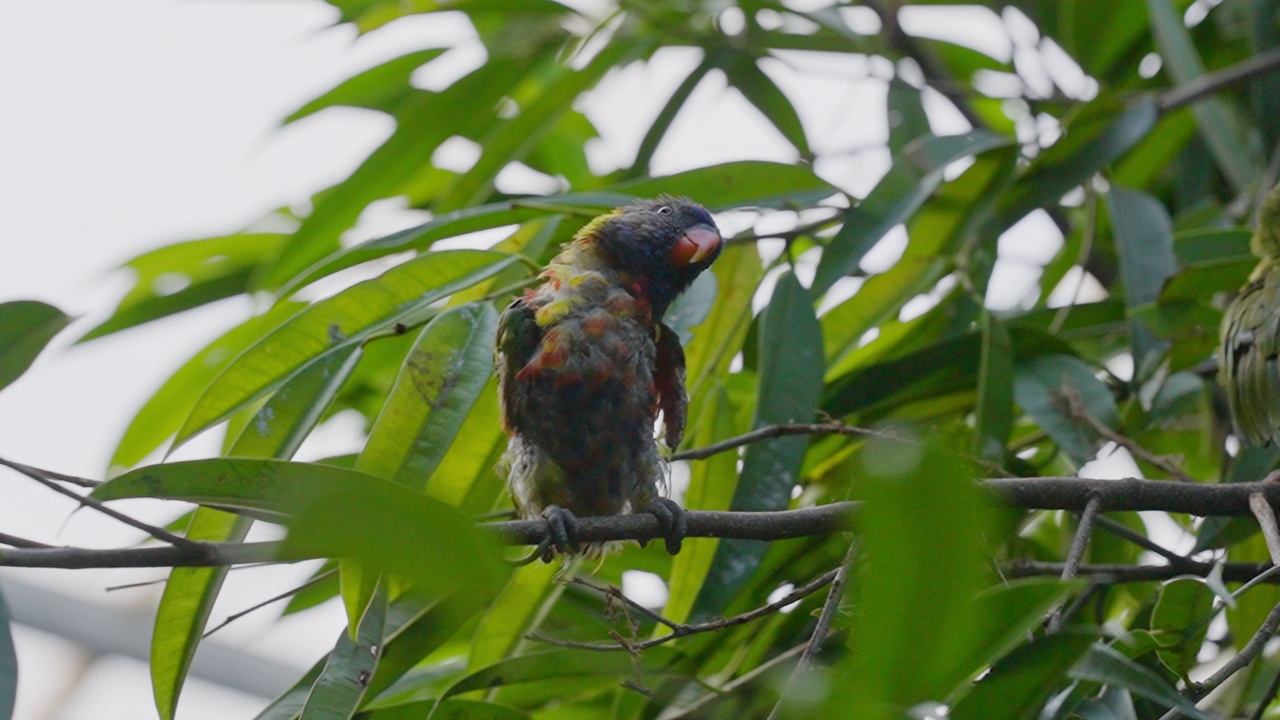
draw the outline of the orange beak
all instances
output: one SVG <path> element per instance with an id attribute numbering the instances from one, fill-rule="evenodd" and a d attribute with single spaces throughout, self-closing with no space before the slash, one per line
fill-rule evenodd
<path id="1" fill-rule="evenodd" d="M 712 254 L 722 245 L 723 241 L 719 233 L 713 228 L 706 224 L 698 224 L 688 228 L 685 232 L 677 241 L 671 252 L 671 258 L 676 267 L 683 267 L 696 263 Z"/>

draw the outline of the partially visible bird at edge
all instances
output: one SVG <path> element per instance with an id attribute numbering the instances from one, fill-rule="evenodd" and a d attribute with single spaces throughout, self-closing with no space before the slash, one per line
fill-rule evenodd
<path id="1" fill-rule="evenodd" d="M 683 510 L 665 496 L 667 468 L 653 433 L 661 410 L 667 447 L 677 448 L 683 434 L 687 408 L 684 353 L 676 333 L 661 321 L 669 306 L 720 254 L 724 242 L 708 210 L 690 199 L 664 196 L 615 209 L 588 222 L 539 275 L 542 282 L 511 303 L 500 318 L 496 355 L 502 423 L 510 441 L 500 466 L 520 516 L 527 519 L 546 517 L 551 531 L 537 554 L 549 562 L 557 553 L 599 552 L 600 546 L 582 547 L 577 540 L 576 516 L 650 512 L 658 517 L 668 552 L 677 553 L 686 530 Z"/>
<path id="2" fill-rule="evenodd" d="M 1219 379 L 1228 396 L 1231 413 L 1237 431 L 1255 445 L 1263 446 L 1280 440 L 1280 338 L 1280 186 L 1276 186 L 1264 201 L 1250 244 L 1251 252 L 1261 260 L 1246 284 L 1228 308 L 1222 321 Z"/>

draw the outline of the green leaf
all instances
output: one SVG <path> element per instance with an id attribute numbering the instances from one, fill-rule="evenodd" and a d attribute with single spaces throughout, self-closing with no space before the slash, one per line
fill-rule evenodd
<path id="1" fill-rule="evenodd" d="M 411 77 L 416 70 L 445 52 L 444 48 L 429 48 L 404 55 L 364 71 L 342 82 L 330 90 L 308 102 L 285 118 L 283 124 L 289 124 L 329 107 L 344 106 L 381 110 L 394 113 L 397 106 L 407 96 L 417 91 L 410 84 Z"/>
<path id="2" fill-rule="evenodd" d="M 524 712 L 507 706 L 473 700 L 451 698 L 438 703 L 434 701 L 418 701 L 359 713 L 354 717 L 358 720 L 420 720 L 429 717 L 433 720 L 526 720 L 532 716 Z"/>
<path id="3" fill-rule="evenodd" d="M 11 384 L 28 369 L 50 340 L 71 322 L 72 318 L 53 306 L 39 301 L 20 300 L 0 303 L 0 374 L 0 390 Z"/>
<path id="4" fill-rule="evenodd" d="M 923 103 L 921 90 L 895 76 L 888 83 L 887 107 L 889 131 L 888 145 L 891 152 L 900 153 L 914 140 L 931 133 L 931 127 Z M 934 46 L 943 46 L 963 50 L 957 46 L 946 43 L 938 43 Z"/>
<path id="5" fill-rule="evenodd" d="M 352 717 L 358 709 L 368 687 L 368 683 L 378 664 L 384 631 L 388 601 L 385 587 L 380 585 L 360 619 L 354 640 L 343 634 L 330 654 L 323 670 L 317 679 L 303 708 L 299 720 L 346 720 Z"/>
<path id="6" fill-rule="evenodd" d="M 1161 645 L 1158 655 L 1162 663 L 1172 672 L 1184 679 L 1197 662 L 1197 656 L 1206 635 L 1216 596 L 1213 590 L 1200 578 L 1177 578 L 1166 583 L 1162 586 L 1151 617 L 1151 630 L 1158 633 L 1157 638 Z"/>
<path id="7" fill-rule="evenodd" d="M 176 713 L 179 696 L 197 647 L 202 638 L 211 611 L 228 571 L 226 567 L 209 568 L 174 568 L 170 574 L 158 608 L 151 645 L 151 677 L 157 708 L 161 717 L 170 720 Z M 360 354 L 356 345 L 345 352 L 329 355 L 300 369 L 259 409 L 231 449 L 230 455 L 289 459 L 319 419 L 353 369 Z M 209 542 L 238 542 L 244 539 L 252 524 L 252 519 L 201 506 L 196 511 L 185 534 L 188 539 Z"/>
<path id="8" fill-rule="evenodd" d="M 512 654 L 538 619 L 547 612 L 563 591 L 565 585 L 554 582 L 561 568 L 555 564 L 538 562 L 525 565 L 516 570 L 510 582 L 488 609 L 471 640 L 466 668 L 473 671 L 492 665 Z"/>
<path id="9" fill-rule="evenodd" d="M 618 35 L 581 69 L 574 70 L 556 61 L 549 79 L 516 95 L 524 100 L 518 114 L 513 118 L 499 124 L 481 140 L 481 156 L 437 202 L 439 211 L 449 212 L 481 202 L 492 193 L 493 182 L 498 173 L 511 162 L 523 159 L 583 92 L 591 88 L 611 69 L 625 64 L 624 59 L 642 54 L 648 42 Z"/>
<path id="10" fill-rule="evenodd" d="M 347 179 L 319 198 L 313 210 L 294 234 L 270 267 L 259 273 L 257 285 L 264 288 L 278 288 L 338 249 L 341 234 L 354 225 L 365 208 L 373 201 L 406 192 L 414 177 L 430 166 L 431 157 L 440 144 L 453 135 L 467 136 L 483 129 L 494 120 L 493 108 L 525 69 L 511 58 L 495 59 L 438 93 L 413 94 L 398 110 L 396 131 L 363 162 Z"/>
<path id="11" fill-rule="evenodd" d="M 10 614 L 2 593 L 0 593 L 0 719 L 8 720 L 12 717 L 16 702 L 18 675 L 19 668 L 12 636 Z"/>
<path id="12" fill-rule="evenodd" d="M 957 264 L 953 258 L 975 235 L 989 218 L 1001 190 L 1011 179 L 1017 160 L 1016 148 L 1006 146 L 977 155 L 972 166 L 953 182 L 944 185 L 933 198 L 916 212 L 908 227 L 909 241 L 901 259 L 891 269 L 868 278 L 853 297 L 823 314 L 824 353 L 830 363 L 826 377 L 831 378 L 848 371 L 852 366 L 843 360 L 853 353 L 869 330 L 899 316 L 902 308 L 909 300 L 932 289 Z"/>
<path id="13" fill-rule="evenodd" d="M 246 348 L 304 307 L 298 303 L 287 302 L 276 305 L 265 314 L 248 319 L 211 342 L 180 367 L 153 395 L 135 415 L 126 429 L 111 459 L 111 467 L 115 469 L 134 466 L 159 446 L 178 429 L 210 382 Z"/>
<path id="14" fill-rule="evenodd" d="M 1171 707 L 1177 707 L 1184 714 L 1199 720 L 1214 720 L 1213 716 L 1200 711 L 1157 674 L 1107 645 L 1095 645 L 1084 659 L 1068 673 L 1072 678 L 1123 687 L 1138 695 Z"/>
<path id="15" fill-rule="evenodd" d="M 604 652 L 574 649 L 562 649 L 533 653 L 500 662 L 468 675 L 453 684 L 443 696 L 447 698 L 474 690 L 483 690 L 501 686 L 546 680 L 617 676 L 626 676 L 640 669 L 646 674 L 660 675 L 676 673 L 680 655 L 666 646 L 647 649 L 638 658 L 624 652 Z"/>
<path id="16" fill-rule="evenodd" d="M 378 277 L 356 285 L 305 309 L 242 353 L 213 382 L 198 401 L 177 435 L 176 444 L 224 419 L 273 388 L 297 368 L 323 354 L 339 352 L 362 342 L 374 332 L 391 328 L 397 323 L 410 323 L 436 301 L 505 269 L 515 262 L 515 256 L 486 251 L 458 250 L 430 253 L 390 269 Z"/>
<path id="17" fill-rule="evenodd" d="M 1014 368 L 1012 342 L 1006 329 L 989 311 L 984 311 L 982 317 L 982 352 L 978 377 L 978 398 L 974 413 L 976 425 L 974 436 L 974 454 L 998 462 L 1003 460 L 1006 446 L 1013 425 L 1014 383 Z"/>
<path id="18" fill-rule="evenodd" d="M 1159 118 L 1159 111 L 1152 97 L 1144 97 L 1116 116 L 1109 101 L 1101 99 L 1085 107 L 1066 128 L 1066 135 L 1036 158 L 1028 170 L 1001 200 L 1001 226 L 1008 227 L 1034 209 L 1056 205 L 1065 193 L 1080 185 L 1130 150 L 1150 132 Z"/>
<path id="19" fill-rule="evenodd" d="M 812 160 L 813 154 L 808 143 L 800 117 L 792 103 L 774 81 L 758 66 L 756 57 L 750 53 L 721 51 L 717 65 L 725 74 L 730 84 L 764 115 L 795 148 L 804 160 Z"/>
<path id="20" fill-rule="evenodd" d="M 1063 687 L 1067 681 L 1065 675 L 1094 644 L 1095 636 L 1065 632 L 1038 639 L 1018 648 L 992 667 L 951 710 L 950 717 L 956 720 L 1035 720 L 1052 694 Z"/>
<path id="21" fill-rule="evenodd" d="M 451 446 L 493 372 L 492 358 L 498 315 L 490 303 L 477 303 L 449 310 L 439 315 L 423 328 L 410 353 L 356 463 L 356 468 L 421 491 Z"/>
<path id="22" fill-rule="evenodd" d="M 1039 355 L 1017 365 L 1015 373 L 1015 396 L 1018 403 L 1079 467 L 1093 457 L 1098 441 L 1097 435 L 1082 419 L 1075 417 L 1068 411 L 1064 391 L 1073 392 L 1091 415 L 1104 424 L 1113 427 L 1119 422 L 1118 410 L 1110 390 L 1093 375 L 1092 369 L 1078 358 L 1059 354 Z"/>
<path id="23" fill-rule="evenodd" d="M 845 214 L 844 225 L 823 251 L 811 289 L 816 296 L 824 293 L 839 279 L 854 271 L 867 252 L 892 228 L 907 221 L 927 200 L 942 181 L 945 167 L 962 158 L 1009 145 L 1009 138 L 982 130 L 976 130 L 963 135 L 938 137 L 926 136 L 909 145 L 867 197 Z"/>
<path id="24" fill-rule="evenodd" d="M 493 534 L 478 527 L 473 520 L 441 502 L 389 482 L 374 479 L 362 484 L 342 483 L 333 492 L 312 494 L 315 499 L 303 507 L 289 524 L 289 533 L 284 542 L 284 553 L 350 559 L 372 577 L 388 572 L 415 584 L 421 591 L 434 594 L 454 593 L 463 602 L 487 603 L 507 582 L 511 569 L 502 561 L 500 549 Z"/>
<path id="25" fill-rule="evenodd" d="M 1145 193 L 1116 186 L 1112 186 L 1106 197 L 1126 292 L 1126 302 L 1129 309 L 1155 301 L 1166 279 L 1174 273 L 1178 262 L 1174 254 L 1172 224 L 1164 207 L 1153 197 Z M 1161 349 L 1145 327 L 1132 323 L 1135 364 L 1141 371 L 1150 353 L 1157 352 Z"/>
<path id="26" fill-rule="evenodd" d="M 260 263 L 278 253 L 287 236 L 268 233 L 242 233 L 233 235 L 172 244 L 136 257 L 122 265 L 136 273 L 135 283 L 109 318 L 85 334 L 78 342 L 83 342 L 248 291 L 251 274 Z"/>
<path id="27" fill-rule="evenodd" d="M 212 609 L 229 568 L 175 568 L 171 571 L 157 610 L 150 650 L 150 669 L 154 699 L 160 717 L 169 720 L 175 717 L 180 694 Z M 188 539 L 200 542 L 241 542 L 252 525 L 252 519 L 202 506 L 197 509 L 184 535 Z"/>
<path id="28" fill-rule="evenodd" d="M 1200 131 L 1213 153 L 1219 167 L 1237 193 L 1245 192 L 1252 186 L 1259 174 L 1259 167 L 1245 143 L 1242 120 L 1223 99 L 1210 95 L 1194 103 L 1190 109 L 1196 117 Z M 1170 0 L 1147 0 L 1152 32 L 1168 72 L 1182 86 L 1204 77 L 1205 68 L 1181 14 Z"/>
<path id="29" fill-rule="evenodd" d="M 822 390 L 822 334 L 814 312 L 812 298 L 791 273 L 779 277 L 769 305 L 762 316 L 760 338 L 760 377 L 754 427 L 793 422 L 808 422 L 813 418 Z M 792 436 L 756 443 L 748 447 L 731 507 L 740 511 L 785 509 L 789 504 L 808 442 L 805 436 Z M 691 612 L 691 618 L 703 619 L 716 614 L 728 604 L 756 570 L 769 544 L 759 541 L 721 540 L 714 561 Z"/>

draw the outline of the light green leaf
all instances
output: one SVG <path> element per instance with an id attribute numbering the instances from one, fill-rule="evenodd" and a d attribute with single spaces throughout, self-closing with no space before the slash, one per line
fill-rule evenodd
<path id="1" fill-rule="evenodd" d="M 71 322 L 72 318 L 53 306 L 39 301 L 20 300 L 0 303 L 0 390 L 9 385 L 19 378 L 31 365 L 50 340 Z"/>
<path id="2" fill-rule="evenodd" d="M 1175 272 L 1178 263 L 1174 254 L 1172 225 L 1166 210 L 1154 197 L 1145 193 L 1116 186 L 1112 186 L 1106 197 L 1126 292 L 1127 307 L 1132 311 L 1136 307 L 1157 300 L 1165 280 Z M 1149 354 L 1158 352 L 1162 349 L 1146 328 L 1131 322 L 1136 366 L 1142 371 Z"/>
<path id="3" fill-rule="evenodd" d="M 82 342 L 136 326 L 247 291 L 252 273 L 259 264 L 277 253 L 287 236 L 269 233 L 243 233 L 172 244 L 136 257 L 122 265 L 136 274 L 135 284 L 121 301 L 109 318 L 85 334 L 78 342 Z"/>
<path id="4" fill-rule="evenodd" d="M 475 671 L 497 663 L 513 653 L 537 620 L 548 612 L 564 590 L 564 585 L 554 581 L 561 568 L 557 564 L 536 562 L 518 568 L 507 586 L 489 608 L 472 638 L 467 663 L 468 670 Z"/>
<path id="5" fill-rule="evenodd" d="M 418 701 L 359 713 L 355 716 L 356 720 L 422 720 L 428 716 L 433 720 L 526 720 L 532 716 L 520 710 L 507 706 L 473 700 L 451 698 L 439 703 L 432 701 Z"/>
<path id="6" fill-rule="evenodd" d="M 159 446 L 178 429 L 210 382 L 247 347 L 302 309 L 302 303 L 279 303 L 266 313 L 249 319 L 228 331 L 204 347 L 170 376 L 136 414 L 125 431 L 111 459 L 112 470 L 134 466 Z"/>
<path id="7" fill-rule="evenodd" d="M 459 250 L 427 254 L 395 267 L 376 278 L 358 284 L 305 309 L 245 351 L 215 379 L 197 403 L 176 437 L 177 444 L 222 420 L 276 386 L 296 369 L 324 353 L 334 353 L 358 344 L 377 331 L 388 329 L 398 323 L 411 323 L 438 300 L 504 270 L 516 261 L 514 256 L 487 251 Z"/>
<path id="8" fill-rule="evenodd" d="M 364 108 L 394 113 L 397 105 L 407 96 L 417 91 L 410 84 L 411 77 L 416 70 L 445 52 L 444 48 L 430 48 L 406 54 L 352 76 L 288 115 L 282 122 L 286 125 L 330 107 L 343 106 Z"/>
<path id="9" fill-rule="evenodd" d="M 795 108 L 782 90 L 758 65 L 755 55 L 744 52 L 721 51 L 718 66 L 725 74 L 730 84 L 761 112 L 800 154 L 802 159 L 811 160 L 813 156 L 800 117 Z"/>
<path id="10" fill-rule="evenodd" d="M 655 647 L 647 650 L 637 658 L 625 652 L 604 652 L 574 649 L 562 649 L 533 653 L 500 662 L 468 675 L 453 684 L 445 694 L 446 698 L 470 691 L 544 680 L 626 675 L 634 671 L 638 663 L 645 673 L 657 676 L 678 673 L 679 654 L 667 647 Z"/>
<path id="11" fill-rule="evenodd" d="M 356 469 L 393 480 L 402 485 L 422 491 L 455 439 L 493 372 L 492 358 L 498 315 L 489 303 L 480 303 L 459 307 L 440 314 L 423 329 L 409 355 L 356 463 Z"/>

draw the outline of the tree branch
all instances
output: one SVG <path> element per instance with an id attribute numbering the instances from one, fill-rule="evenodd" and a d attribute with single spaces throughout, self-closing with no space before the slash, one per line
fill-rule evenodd
<path id="1" fill-rule="evenodd" d="M 1080 564 L 1076 577 L 1100 585 L 1162 581 L 1177 577 L 1193 576 L 1208 577 L 1215 567 L 1213 563 L 1188 560 L 1185 565 Z M 1002 566 L 1000 570 L 1002 576 L 1008 579 L 1047 576 L 1060 576 L 1066 563 L 1025 560 L 1014 560 Z M 1252 563 L 1227 563 L 1222 566 L 1222 579 L 1226 582 L 1251 582 L 1275 567 L 1266 564 Z M 1280 575 L 1272 573 L 1261 580 L 1273 584 L 1280 583 Z"/>
<path id="2" fill-rule="evenodd" d="M 765 440 L 794 435 L 819 435 L 836 434 L 854 437 L 865 437 L 901 441 L 902 439 L 892 434 L 843 424 L 838 422 L 828 423 L 791 423 L 766 426 L 707 446 L 676 452 L 671 456 L 670 460 L 701 460 L 729 450 Z"/>
<path id="3" fill-rule="evenodd" d="M 1269 72 L 1280 66 L 1280 48 L 1276 48 L 1250 57 L 1234 65 L 1199 77 L 1158 96 L 1157 107 L 1163 112 L 1170 112 L 1183 106 L 1197 101 L 1228 87 L 1257 75 Z"/>

